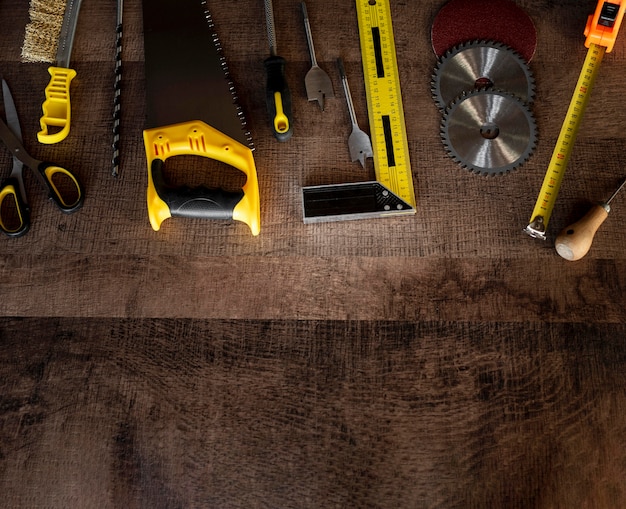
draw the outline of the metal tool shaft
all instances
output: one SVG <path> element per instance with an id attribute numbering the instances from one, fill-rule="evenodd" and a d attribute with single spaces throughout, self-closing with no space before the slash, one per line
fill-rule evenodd
<path id="1" fill-rule="evenodd" d="M 304 18 L 304 23 L 307 40 L 312 66 L 318 66 L 317 62 L 315 52 L 311 29 L 307 11 L 306 4 L 302 1 L 301 5 Z"/>
<path id="2" fill-rule="evenodd" d="M 270 53 L 273 57 L 277 55 L 277 48 L 275 28 L 273 8 L 272 0 L 264 0 L 265 11 L 268 41 L 270 49 Z"/>
<path id="3" fill-rule="evenodd" d="M 123 0 L 117 0 L 116 44 L 115 65 L 114 97 L 113 120 L 113 139 L 112 148 L 113 152 L 112 161 L 112 175 L 117 177 L 119 173 L 120 155 L 119 149 L 120 133 L 121 105 L 121 89 L 122 67 L 122 44 Z"/>
<path id="4" fill-rule="evenodd" d="M 65 8 L 65 12 L 59 37 L 56 58 L 56 65 L 59 67 L 68 68 L 69 66 L 70 60 L 78 18 L 79 11 L 82 0 L 68 0 Z"/>
<path id="5" fill-rule="evenodd" d="M 346 100 L 350 116 L 351 122 L 353 127 L 358 127 L 358 124 L 353 102 L 343 62 L 341 59 L 337 59 L 337 62 L 344 92 L 346 97 Z"/>
<path id="6" fill-rule="evenodd" d="M 620 185 L 613 193 L 605 203 L 606 205 L 610 205 L 611 202 L 624 187 L 626 184 L 626 178 L 625 178 Z"/>

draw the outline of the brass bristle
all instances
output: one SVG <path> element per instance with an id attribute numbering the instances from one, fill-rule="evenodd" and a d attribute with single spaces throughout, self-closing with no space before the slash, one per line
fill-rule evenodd
<path id="1" fill-rule="evenodd" d="M 62 25 L 66 2 L 59 0 L 30 0 L 29 12 L 30 20 L 25 29 L 25 35 L 22 47 L 21 60 L 24 62 L 53 62 L 56 55 L 58 40 Z"/>

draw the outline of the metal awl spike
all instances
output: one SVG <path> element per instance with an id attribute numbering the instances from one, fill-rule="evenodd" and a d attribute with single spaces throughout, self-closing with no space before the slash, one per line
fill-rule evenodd
<path id="1" fill-rule="evenodd" d="M 613 193 L 606 201 L 605 204 L 609 206 L 612 201 L 624 187 L 626 184 L 626 178 L 624 178 L 624 179 L 619 186 Z"/>

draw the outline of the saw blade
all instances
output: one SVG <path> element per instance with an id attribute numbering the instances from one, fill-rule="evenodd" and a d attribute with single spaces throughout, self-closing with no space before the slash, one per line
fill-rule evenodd
<path id="1" fill-rule="evenodd" d="M 453 100 L 463 93 L 479 88 L 493 88 L 506 91 L 529 103 L 533 102 L 535 89 L 534 79 L 527 63 L 518 53 L 508 46 L 501 43 L 490 41 L 471 41 L 457 46 L 446 52 L 444 56 L 440 58 L 432 76 L 431 91 L 438 106 L 441 110 L 445 109 Z"/>
<path id="2" fill-rule="evenodd" d="M 537 131 L 535 119 L 529 107 L 518 98 L 505 92 L 483 89 L 466 93 L 450 105 L 443 115 L 440 132 L 443 143 L 450 156 L 463 167 L 472 172 L 483 175 L 499 175 L 504 174 L 520 166 L 528 159 L 535 149 L 537 140 Z"/>
<path id="3" fill-rule="evenodd" d="M 213 21 L 205 0 L 178 0 L 174 3 L 168 0 L 143 0 L 143 7 L 147 111 L 147 129 L 195 120 L 200 120 L 241 143 L 253 149 L 251 137 L 246 128 L 245 118 L 237 100 Z"/>

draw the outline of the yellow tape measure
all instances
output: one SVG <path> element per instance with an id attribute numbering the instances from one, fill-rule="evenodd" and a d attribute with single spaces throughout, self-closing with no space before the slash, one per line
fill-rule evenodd
<path id="1" fill-rule="evenodd" d="M 394 40 L 389 0 L 356 0 L 358 22 L 371 137 L 374 159 L 374 165 L 377 180 L 412 207 L 415 213 L 416 202 L 411 169 Z"/>
<path id="2" fill-rule="evenodd" d="M 546 230 L 569 159 L 573 149 L 575 140 L 597 75 L 599 71 L 601 62 L 607 48 L 591 43 L 564 121 L 554 150 L 534 209 L 531 217 L 531 221 L 525 230 L 531 236 L 545 239 Z"/>
<path id="3" fill-rule="evenodd" d="M 585 45 L 588 50 L 581 72 L 552 156 L 534 209 L 529 223 L 525 230 L 532 237 L 546 239 L 546 230 L 578 131 L 597 75 L 604 55 L 612 51 L 626 10 L 626 0 L 598 0 L 594 14 L 589 16 L 585 29 L 586 40 Z"/>

